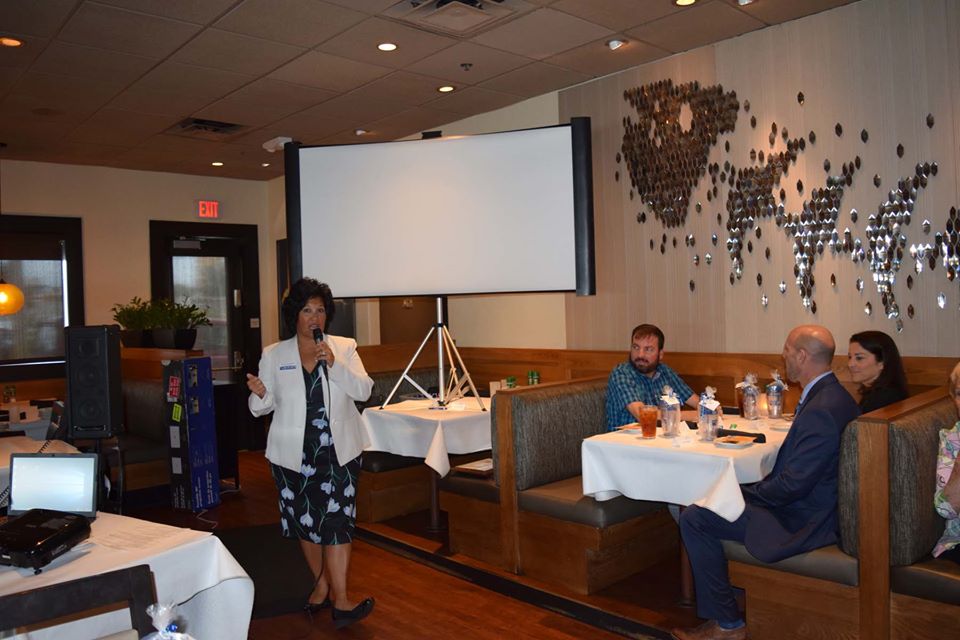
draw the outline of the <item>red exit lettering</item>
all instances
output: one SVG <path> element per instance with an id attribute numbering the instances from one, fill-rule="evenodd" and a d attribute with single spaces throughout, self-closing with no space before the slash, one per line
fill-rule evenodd
<path id="1" fill-rule="evenodd" d="M 217 218 L 219 217 L 218 213 L 219 203 L 218 201 L 210 201 L 198 200 L 198 217 L 203 218 Z"/>

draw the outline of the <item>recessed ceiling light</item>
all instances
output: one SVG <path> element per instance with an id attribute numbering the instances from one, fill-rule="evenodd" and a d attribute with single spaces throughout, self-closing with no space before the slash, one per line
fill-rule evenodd
<path id="1" fill-rule="evenodd" d="M 22 45 L 22 41 L 18 39 L 10 37 L 0 37 L 0 45 L 8 47 L 18 47 Z"/>
<path id="2" fill-rule="evenodd" d="M 261 167 L 269 167 L 270 165 L 270 163 L 266 162 L 262 163 L 261 162 Z"/>
<path id="3" fill-rule="evenodd" d="M 380 43 L 377 47 L 380 51 L 389 52 L 395 51 L 398 48 L 396 44 L 388 42 Z"/>
<path id="4" fill-rule="evenodd" d="M 367 130 L 360 128 L 354 130 L 356 131 L 354 132 L 356 136 L 361 136 L 367 134 L 368 132 Z"/>
<path id="5" fill-rule="evenodd" d="M 626 42 L 620 39 L 612 39 L 606 42 L 606 46 L 611 50 L 616 50 L 623 46 Z"/>
<path id="6" fill-rule="evenodd" d="M 219 161 L 215 161 L 211 163 L 211 165 L 216 167 L 220 167 L 224 165 L 224 163 Z"/>
<path id="7" fill-rule="evenodd" d="M 746 6 L 751 4 L 756 0 L 737 0 L 739 6 Z"/>
<path id="8" fill-rule="evenodd" d="M 444 85 L 444 86 L 439 87 L 438 86 L 437 91 L 441 93 L 447 93 L 452 92 L 456 89 L 452 86 L 448 85 Z"/>
<path id="9" fill-rule="evenodd" d="M 697 0 L 673 0 L 674 4 L 681 7 L 693 5 Z"/>

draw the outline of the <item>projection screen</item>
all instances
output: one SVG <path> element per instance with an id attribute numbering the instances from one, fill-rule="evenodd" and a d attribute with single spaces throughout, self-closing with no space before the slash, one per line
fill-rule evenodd
<path id="1" fill-rule="evenodd" d="M 588 253 L 592 280 L 592 193 L 587 206 L 575 205 L 575 177 L 575 138 L 570 125 L 474 136 L 459 136 L 413 141 L 298 148 L 301 273 L 329 283 L 336 297 L 361 297 L 555 291 L 574 291 L 578 284 L 577 265 L 578 253 Z M 589 124 L 587 120 L 586 169 L 589 181 Z M 288 210 L 291 193 L 288 162 Z M 292 248 L 297 234 L 289 234 Z"/>

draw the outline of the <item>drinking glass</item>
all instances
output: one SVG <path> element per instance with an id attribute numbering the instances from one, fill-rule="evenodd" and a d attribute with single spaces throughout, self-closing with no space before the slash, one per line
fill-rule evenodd
<path id="1" fill-rule="evenodd" d="M 649 439 L 656 437 L 656 433 L 658 413 L 657 407 L 652 405 L 645 405 L 639 409 L 639 420 L 641 427 L 641 434 L 642 438 Z"/>

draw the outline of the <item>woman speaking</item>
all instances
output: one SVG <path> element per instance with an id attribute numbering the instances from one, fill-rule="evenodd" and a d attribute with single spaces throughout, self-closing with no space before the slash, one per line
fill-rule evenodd
<path id="1" fill-rule="evenodd" d="M 374 383 L 364 370 L 353 339 L 323 335 L 335 311 L 330 287 L 306 277 L 293 284 L 282 305 L 283 322 L 295 336 L 264 348 L 259 367 L 259 377 L 247 374 L 250 411 L 256 416 L 274 412 L 265 452 L 280 494 L 281 527 L 284 537 L 298 538 L 303 553 L 316 581 L 304 608 L 308 614 L 330 607 L 337 629 L 367 617 L 374 607 L 373 597 L 356 604 L 348 598 L 347 579 L 355 521 L 357 484 L 366 437 L 354 402 L 368 399 Z"/>

